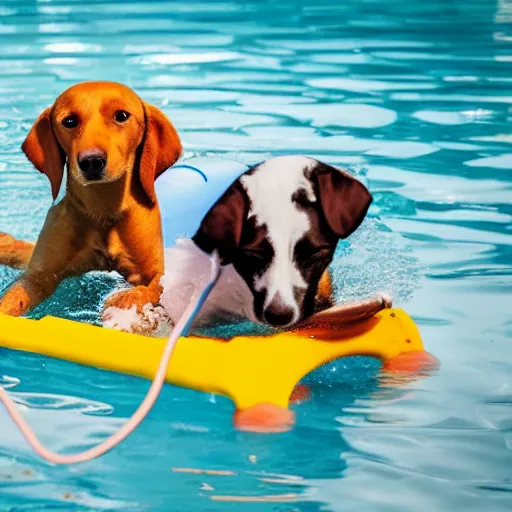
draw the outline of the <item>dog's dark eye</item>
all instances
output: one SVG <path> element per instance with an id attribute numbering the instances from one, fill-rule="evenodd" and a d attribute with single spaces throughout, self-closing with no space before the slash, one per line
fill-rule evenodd
<path id="1" fill-rule="evenodd" d="M 76 115 L 72 114 L 63 119 L 61 122 L 62 125 L 67 128 L 73 128 L 77 126 L 78 124 L 78 119 Z"/>
<path id="2" fill-rule="evenodd" d="M 322 249 L 317 250 L 311 255 L 312 260 L 317 261 L 323 262 L 327 259 L 332 258 L 332 248 L 324 248 Z"/>
<path id="3" fill-rule="evenodd" d="M 264 260 L 267 257 L 264 251 L 260 249 L 261 250 L 249 249 L 244 249 L 244 255 L 247 257 L 256 259 L 260 260 Z"/>
<path id="4" fill-rule="evenodd" d="M 306 237 L 298 241 L 294 249 L 294 260 L 300 265 L 316 265 L 328 263 L 332 260 L 334 247 L 327 245 L 317 245 Z"/>
<path id="5" fill-rule="evenodd" d="M 124 123 L 129 119 L 130 115 L 131 114 L 126 111 L 122 110 L 117 110 L 114 116 L 116 122 L 120 123 Z"/>

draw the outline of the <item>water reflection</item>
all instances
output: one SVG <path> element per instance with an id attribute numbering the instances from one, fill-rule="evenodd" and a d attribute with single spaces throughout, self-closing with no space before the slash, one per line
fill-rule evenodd
<path id="1" fill-rule="evenodd" d="M 79 80 L 110 79 L 128 84 L 171 116 L 182 134 L 186 156 L 218 154 L 251 162 L 282 153 L 307 153 L 351 170 L 368 182 L 376 197 L 370 218 L 355 236 L 340 246 L 335 268 L 340 299 L 386 289 L 417 319 L 427 348 L 441 360 L 443 366 L 437 375 L 393 389 L 377 378 L 377 368 L 348 362 L 328 377 L 317 374 L 312 401 L 296 407 L 300 427 L 291 433 L 269 438 L 232 432 L 230 402 L 182 390 L 168 389 L 151 419 L 123 448 L 94 464 L 71 471 L 43 466 L 29 454 L 4 419 L 0 423 L 0 506 L 18 510 L 73 507 L 82 510 L 168 510 L 170 505 L 191 510 L 223 510 L 241 505 L 211 500 L 211 496 L 297 495 L 298 502 L 250 504 L 253 510 L 377 510 L 388 511 L 473 509 L 508 510 L 510 499 L 510 373 L 512 326 L 510 320 L 511 205 L 510 71 L 512 10 L 508 0 L 406 2 L 377 0 L 249 2 L 101 2 L 4 0 L 0 14 L 0 230 L 35 240 L 51 201 L 45 177 L 33 171 L 19 149 L 33 119 L 63 90 Z M 2 353 L 2 374 L 20 381 L 16 391 L 71 396 L 114 407 L 113 416 L 85 416 L 75 411 L 45 411 L 46 438 L 56 446 L 72 424 L 75 431 L 65 448 L 73 449 L 105 431 L 134 409 L 148 383 L 27 355 Z M 115 276 L 94 275 L 69 281 L 33 315 L 51 314 L 95 322 L 103 295 L 120 283 Z M 172 467 L 232 470 L 236 476 L 172 473 Z M 0 289 L 13 280 L 17 273 L 1 268 Z M 30 408 L 26 412 L 42 421 L 45 410 Z"/>

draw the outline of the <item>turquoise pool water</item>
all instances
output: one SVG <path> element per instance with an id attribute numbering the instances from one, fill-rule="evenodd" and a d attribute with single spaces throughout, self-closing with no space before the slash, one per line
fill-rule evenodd
<path id="1" fill-rule="evenodd" d="M 368 182 L 376 199 L 369 219 L 341 250 L 334 265 L 341 297 L 354 297 L 384 288 L 418 321 L 426 346 L 442 363 L 439 374 L 396 390 L 379 381 L 377 362 L 362 359 L 335 363 L 309 377 L 315 397 L 297 408 L 298 426 L 293 432 L 269 437 L 239 433 L 232 430 L 230 401 L 168 386 L 149 420 L 117 450 L 97 461 L 74 468 L 49 467 L 34 457 L 0 408 L 0 511 L 54 510 L 77 511 L 365 511 L 503 511 L 512 509 L 512 3 L 506 0 L 428 1 L 332 0 L 141 2 L 3 0 L 0 6 L 0 229 L 28 239 L 37 235 L 50 202 L 47 180 L 32 169 L 19 146 L 36 115 L 67 87 L 80 80 L 109 79 L 123 82 L 163 109 L 182 133 L 186 157 L 213 154 L 249 162 L 280 153 L 305 153 L 350 169 Z M 132 412 L 147 389 L 148 382 L 31 355 L 1 351 L 0 382 L 10 388 L 44 441 L 57 450 L 76 451 L 95 443 L 114 430 Z M 102 296 L 117 283 L 116 277 L 97 274 L 68 282 L 33 315 L 51 314 L 95 322 Z M 172 467 L 231 471 L 225 477 L 176 472 Z M 16 272 L 0 267 L 0 289 L 13 280 Z M 245 503 L 218 501 L 226 496 L 276 500 Z"/>

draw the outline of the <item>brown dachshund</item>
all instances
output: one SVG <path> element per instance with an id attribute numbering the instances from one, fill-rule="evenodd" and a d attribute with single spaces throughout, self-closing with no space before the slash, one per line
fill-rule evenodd
<path id="1" fill-rule="evenodd" d="M 66 193 L 62 200 L 51 207 L 36 245 L 18 241 L 5 234 L 0 234 L 0 263 L 27 270 L 0 300 L 0 313 L 19 316 L 33 308 L 52 294 L 63 279 L 93 270 L 118 271 L 133 287 L 110 296 L 104 305 L 125 309 L 136 307 L 139 313 L 146 304 L 158 304 L 161 293 L 160 281 L 164 268 L 161 222 L 154 186 L 154 180 L 180 157 L 182 147 L 176 130 L 161 111 L 142 100 L 128 87 L 112 82 L 87 82 L 73 86 L 60 95 L 52 106 L 42 111 L 21 147 L 35 168 L 49 177 L 54 201 L 59 193 L 65 168 L 67 172 Z"/>

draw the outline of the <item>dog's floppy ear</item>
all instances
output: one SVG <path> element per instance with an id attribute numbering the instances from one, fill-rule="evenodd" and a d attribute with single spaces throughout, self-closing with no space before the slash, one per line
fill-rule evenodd
<path id="1" fill-rule="evenodd" d="M 313 172 L 318 184 L 318 191 L 323 211 L 328 224 L 337 236 L 343 239 L 347 237 L 357 229 L 364 219 L 372 201 L 372 196 L 366 187 L 360 182 L 348 174 L 333 167 L 321 163 Z"/>
<path id="2" fill-rule="evenodd" d="M 233 262 L 234 254 L 240 243 L 243 227 L 248 211 L 248 197 L 237 179 L 223 195 L 204 217 L 198 230 L 192 239 L 198 247 L 204 251 L 210 254 L 215 250 L 218 251 L 222 264 L 226 265 Z"/>
<path id="3" fill-rule="evenodd" d="M 145 135 L 140 158 L 139 171 L 140 182 L 145 192 L 153 204 L 157 202 L 154 184 L 156 178 L 177 161 L 181 154 L 182 148 L 178 134 L 174 127 L 165 115 L 157 108 L 147 103 L 144 103 L 146 122 Z"/>
<path id="4" fill-rule="evenodd" d="M 52 128 L 51 121 L 51 107 L 47 107 L 38 117 L 22 145 L 22 149 L 27 157 L 37 170 L 46 175 L 50 181 L 53 199 L 55 200 L 58 194 L 62 182 L 65 162 L 65 154 L 59 145 Z"/>

